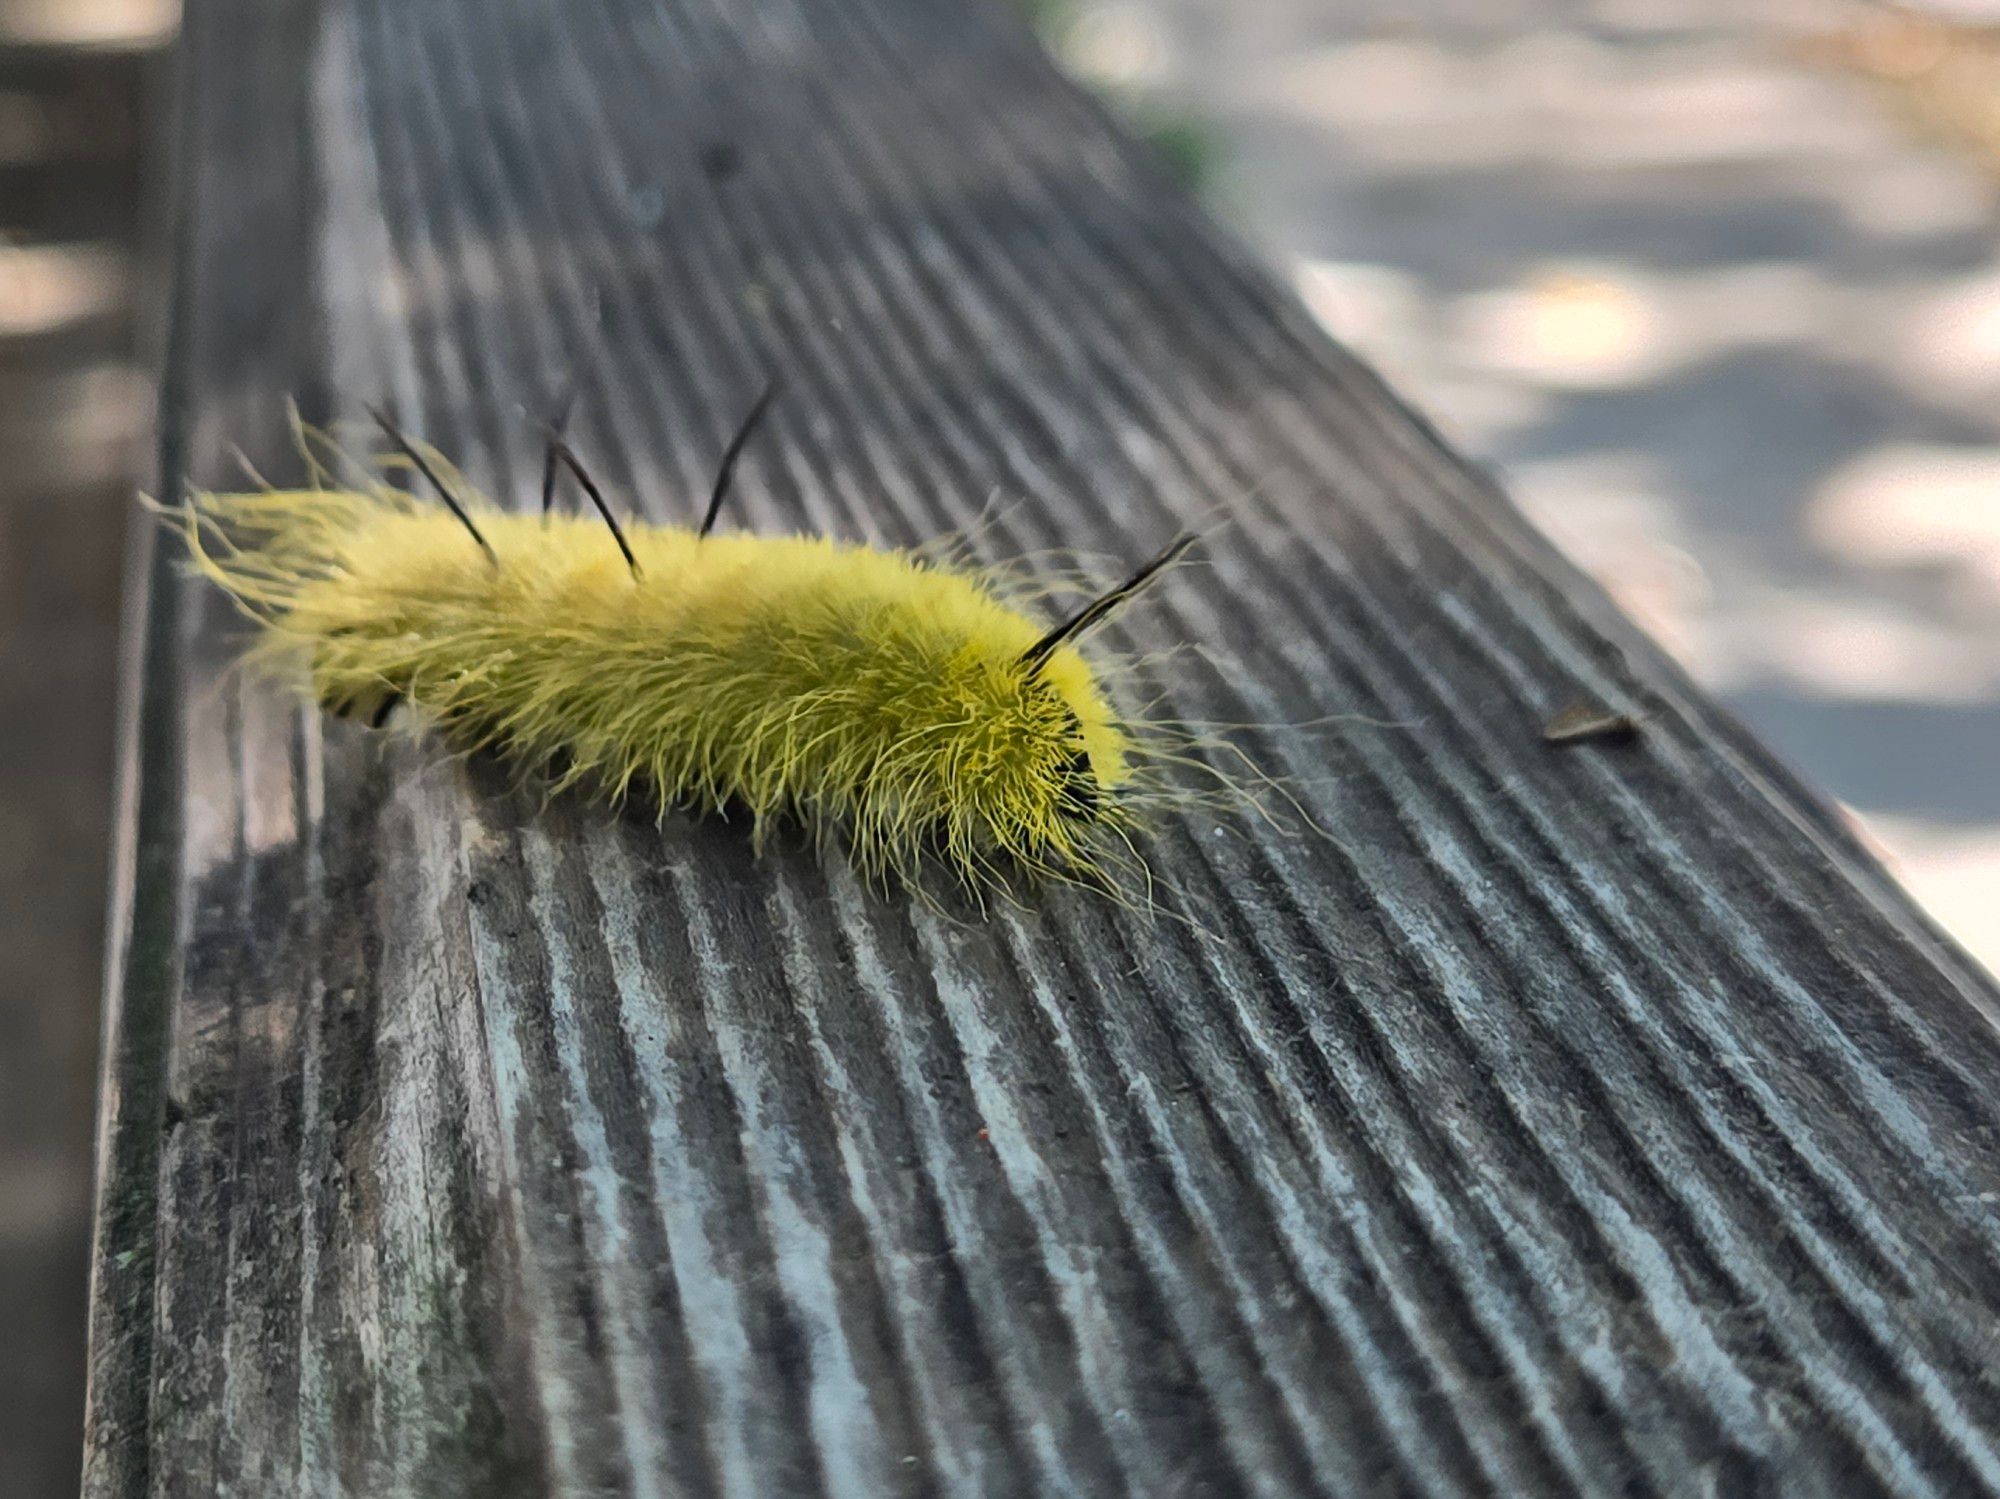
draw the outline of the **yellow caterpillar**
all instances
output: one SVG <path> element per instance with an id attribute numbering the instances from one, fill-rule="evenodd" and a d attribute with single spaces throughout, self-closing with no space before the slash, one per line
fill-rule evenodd
<path id="1" fill-rule="evenodd" d="M 1193 539 L 1184 535 L 1129 579 L 1051 629 L 1010 604 L 994 575 L 903 552 L 819 538 L 710 535 L 736 458 L 771 394 L 767 391 L 731 444 L 699 527 L 621 526 L 557 429 L 550 434 L 542 516 L 511 514 L 477 500 L 450 466 L 375 415 L 408 464 L 426 477 L 449 508 L 434 507 L 372 475 L 357 486 L 307 489 L 196 495 L 181 512 L 195 566 L 264 626 L 262 653 L 304 665 L 319 704 L 378 725 L 402 702 L 422 710 L 458 748 L 495 751 L 527 767 L 557 766 L 556 784 L 589 783 L 618 800 L 644 785 L 668 805 L 748 809 L 759 844 L 776 821 L 797 821 L 819 838 L 840 832 L 864 875 L 912 880 L 931 851 L 976 890 L 1004 884 L 1010 870 L 1102 884 L 1130 859 L 1129 833 L 1146 784 L 1134 765 L 1152 753 L 1144 726 L 1123 723 L 1076 641 L 1181 555 Z M 580 481 L 605 524 L 549 510 L 559 463 Z"/>

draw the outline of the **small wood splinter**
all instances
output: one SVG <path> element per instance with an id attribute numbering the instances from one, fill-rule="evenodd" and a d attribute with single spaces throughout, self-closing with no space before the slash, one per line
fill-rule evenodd
<path id="1" fill-rule="evenodd" d="M 1542 737 L 1551 746 L 1564 747 L 1592 742 L 1623 743 L 1635 739 L 1641 731 L 1643 721 L 1635 715 L 1584 702 L 1577 702 L 1562 710 L 1544 727 Z"/>

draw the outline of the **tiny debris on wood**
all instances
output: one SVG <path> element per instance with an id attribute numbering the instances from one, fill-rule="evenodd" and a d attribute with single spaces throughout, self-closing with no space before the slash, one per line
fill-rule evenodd
<path id="1" fill-rule="evenodd" d="M 742 164 L 741 150 L 734 142 L 725 140 L 712 140 L 703 143 L 697 152 L 699 164 L 705 176 L 712 182 L 721 183 L 735 176 Z"/>
<path id="2" fill-rule="evenodd" d="M 1632 714 L 1585 702 L 1576 702 L 1565 708 L 1546 724 L 1543 730 L 1544 741 L 1552 745 L 1563 747 L 1589 742 L 1624 743 L 1636 738 L 1641 728 L 1640 718 Z"/>

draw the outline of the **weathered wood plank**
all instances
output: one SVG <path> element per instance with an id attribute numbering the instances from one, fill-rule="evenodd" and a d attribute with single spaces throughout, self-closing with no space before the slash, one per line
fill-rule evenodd
<path id="1" fill-rule="evenodd" d="M 997 488 L 987 554 L 1077 545 L 1131 557 L 1220 510 L 1208 560 L 1119 626 L 1131 647 L 1203 642 L 1154 671 L 1171 711 L 1196 720 L 1332 725 L 1240 733 L 1332 835 L 1275 834 L 1238 815 L 1183 818 L 1157 844 L 1179 921 L 1065 893 L 971 922 L 861 892 L 836 860 L 749 852 L 738 829 L 526 805 L 493 773 L 304 714 L 225 671 L 238 638 L 221 606 L 150 554 L 135 619 L 125 832 L 104 1106 L 88 1486 L 90 1493 L 1094 1494 L 1964 1492 L 2000 1489 L 2000 1398 L 1989 1376 L 1999 1285 L 1996 996 L 1817 803 L 1674 670 L 1064 83 L 1005 12 L 938 0 L 189 0 L 178 158 L 184 186 L 160 482 L 219 482 L 231 440 L 282 466 L 284 395 L 324 418 L 381 397 L 499 493 L 532 494 L 538 413 L 574 369 L 581 444 L 658 518 L 685 513 L 763 372 L 783 369 L 789 394 L 743 472 L 742 520 L 912 542 L 970 522 Z M 1577 698 L 1644 713 L 1635 743 L 1551 749 L 1541 726 Z"/>

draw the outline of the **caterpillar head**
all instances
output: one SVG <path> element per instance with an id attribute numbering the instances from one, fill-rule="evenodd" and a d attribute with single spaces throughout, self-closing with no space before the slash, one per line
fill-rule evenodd
<path id="1" fill-rule="evenodd" d="M 933 680 L 904 700 L 915 709 L 902 723 L 901 744 L 882 757 L 861 829 L 864 858 L 878 849 L 886 853 L 895 839 L 872 837 L 866 821 L 875 814 L 932 827 L 945 860 L 976 886 L 998 883 L 1009 868 L 1062 877 L 1089 877 L 1108 832 L 1125 814 L 1126 734 L 1082 655 L 1066 649 L 1030 675 L 1015 650 L 999 655 L 988 638 L 965 640 Z"/>
<path id="2" fill-rule="evenodd" d="M 1036 824 L 1065 829 L 1076 841 L 1086 838 L 1093 827 L 1117 816 L 1119 795 L 1127 780 L 1126 733 L 1118 724 L 1088 664 L 1076 652 L 1066 652 L 1029 681 L 1027 715 L 1033 723 L 1022 738 L 1031 748 L 1025 781 Z"/>
<path id="3" fill-rule="evenodd" d="M 972 794 L 953 799 L 959 814 L 947 835 L 961 868 L 978 861 L 969 851 L 998 848 L 1031 869 L 1072 877 L 1101 874 L 1104 855 L 1129 815 L 1131 741 L 1075 641 L 1127 601 L 1186 550 L 1194 538 L 1183 536 L 1125 583 L 1108 592 L 1017 653 L 985 663 L 984 685 L 992 695 L 983 709 L 990 727 L 983 744 L 958 770 L 974 765 Z"/>

